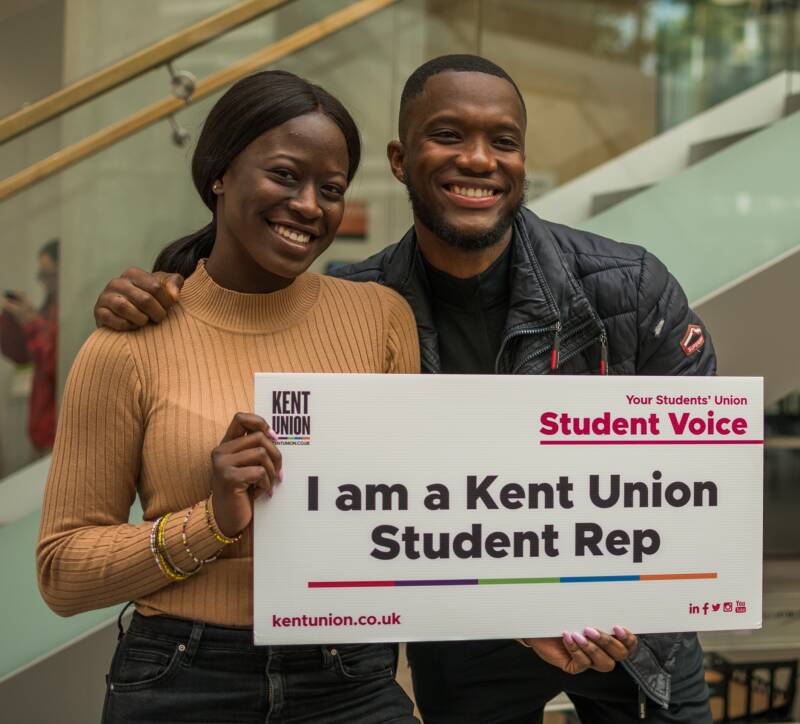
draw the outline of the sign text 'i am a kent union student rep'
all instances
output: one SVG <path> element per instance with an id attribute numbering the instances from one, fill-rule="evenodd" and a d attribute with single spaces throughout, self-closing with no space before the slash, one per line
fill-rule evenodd
<path id="1" fill-rule="evenodd" d="M 462 639 L 545 636 L 592 625 L 607 629 L 618 622 L 637 632 L 757 628 L 761 621 L 763 392 L 761 378 L 258 374 L 255 383 L 256 410 L 275 430 L 283 456 L 284 479 L 273 498 L 256 503 L 254 554 L 256 643 L 263 644 Z"/>

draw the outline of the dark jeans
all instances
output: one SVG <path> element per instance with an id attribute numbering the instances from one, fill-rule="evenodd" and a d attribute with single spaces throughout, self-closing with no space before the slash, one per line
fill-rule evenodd
<path id="1" fill-rule="evenodd" d="M 211 625 L 161 616 L 147 617 L 136 614 L 117 647 L 109 672 L 103 724 L 126 722 L 148 724 L 152 722 L 226 724 L 237 722 L 281 724 L 309 723 L 326 724 L 417 724 L 411 702 L 394 679 L 396 648 L 390 645 L 284 646 L 259 647 L 252 645 L 252 630 Z"/>
<path id="2" fill-rule="evenodd" d="M 679 659 L 673 674 L 670 709 L 666 710 L 647 700 L 645 719 L 639 719 L 639 692 L 636 683 L 620 665 L 608 673 L 589 671 L 576 675 L 566 674 L 543 661 L 533 652 L 512 640 L 481 641 L 417 643 L 408 644 L 407 651 L 412 671 L 416 700 L 425 724 L 537 724 L 542 722 L 544 704 L 561 692 L 567 692 L 583 724 L 638 724 L 642 721 L 661 724 L 711 724 L 707 687 L 703 677 L 702 653 Z"/>

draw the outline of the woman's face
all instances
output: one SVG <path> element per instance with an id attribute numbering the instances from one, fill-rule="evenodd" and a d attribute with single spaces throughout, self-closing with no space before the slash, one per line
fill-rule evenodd
<path id="1" fill-rule="evenodd" d="M 324 113 L 314 112 L 293 119 L 259 136 L 236 157 L 217 185 L 217 237 L 209 264 L 221 284 L 242 291 L 263 291 L 280 288 L 305 271 L 332 242 L 344 213 L 344 194 L 347 187 L 348 157 L 346 141 L 339 127 Z"/>

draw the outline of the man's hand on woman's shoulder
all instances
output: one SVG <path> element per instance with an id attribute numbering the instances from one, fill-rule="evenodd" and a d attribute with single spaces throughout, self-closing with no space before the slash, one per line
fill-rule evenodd
<path id="1" fill-rule="evenodd" d="M 165 318 L 169 310 L 178 299 L 184 279 L 181 275 L 162 272 L 148 272 L 139 268 L 131 267 L 119 277 L 112 279 L 100 294 L 94 308 L 94 316 L 97 327 L 106 327 L 119 331 L 128 331 L 144 326 L 150 322 L 159 323 Z"/>

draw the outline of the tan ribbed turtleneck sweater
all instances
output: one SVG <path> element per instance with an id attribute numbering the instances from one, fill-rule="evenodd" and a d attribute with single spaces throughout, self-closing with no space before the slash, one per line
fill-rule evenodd
<path id="1" fill-rule="evenodd" d="M 138 492 L 146 522 L 170 511 L 174 513 L 167 525 L 165 538 L 174 563 L 187 570 L 194 567 L 180 539 L 185 511 L 209 494 L 211 477 L 210 454 L 222 438 L 234 413 L 253 409 L 253 373 L 260 371 L 355 373 L 414 373 L 419 371 L 417 331 L 411 310 L 399 294 L 373 283 L 352 283 L 307 272 L 285 289 L 271 294 L 240 294 L 220 287 L 212 280 L 201 263 L 182 289 L 180 302 L 164 322 L 129 333 L 95 330 L 76 357 L 65 390 L 45 497 L 37 556 L 40 590 L 52 609 L 63 616 L 133 600 L 145 615 L 163 614 L 227 625 L 252 625 L 252 541 L 248 529 L 240 542 L 226 548 L 218 559 L 184 582 L 173 583 L 160 572 L 148 546 L 152 524 L 128 525 L 129 510 Z M 189 541 L 194 554 L 207 558 L 218 548 L 199 507 L 190 518 Z"/>

